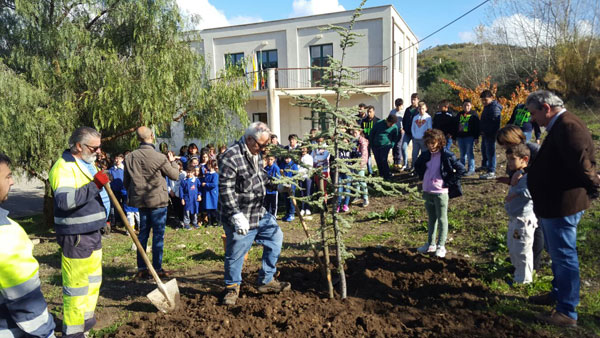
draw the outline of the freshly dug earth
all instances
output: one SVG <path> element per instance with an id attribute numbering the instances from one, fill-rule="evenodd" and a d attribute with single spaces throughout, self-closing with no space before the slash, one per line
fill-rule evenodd
<path id="1" fill-rule="evenodd" d="M 509 318 L 487 311 L 490 305 L 499 299 L 477 279 L 476 271 L 465 260 L 454 258 L 439 259 L 404 250 L 380 248 L 369 248 L 347 263 L 348 300 L 327 299 L 319 269 L 311 264 L 289 262 L 280 264 L 280 280 L 292 282 L 292 291 L 280 294 L 260 295 L 250 283 L 256 279 L 256 270 L 244 274 L 244 280 L 249 282 L 242 287 L 241 296 L 236 305 L 228 307 L 219 304 L 221 290 L 216 288 L 206 293 L 183 294 L 181 308 L 175 313 L 166 314 L 154 313 L 137 313 L 132 321 L 120 327 L 113 337 L 239 337 L 300 336 L 351 337 L 355 336 L 390 337 L 545 337 L 544 332 L 534 332 L 522 327 Z"/>

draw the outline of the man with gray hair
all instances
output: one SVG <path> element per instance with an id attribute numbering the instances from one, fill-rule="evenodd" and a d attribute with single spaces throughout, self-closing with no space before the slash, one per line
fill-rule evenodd
<path id="1" fill-rule="evenodd" d="M 65 150 L 49 172 L 49 179 L 54 195 L 54 220 L 58 243 L 62 249 L 61 261 L 63 290 L 63 337 L 81 337 L 95 325 L 96 321 L 94 313 L 102 279 L 102 246 L 100 229 L 105 225 L 109 214 L 110 204 L 104 185 L 109 182 L 108 176 L 97 168 L 94 164 L 101 147 L 101 135 L 94 128 L 80 127 L 74 131 L 69 140 L 70 149 Z"/>
<path id="2" fill-rule="evenodd" d="M 154 142 L 154 134 L 150 128 L 143 126 L 136 130 L 137 137 L 141 144 L 139 148 L 126 156 L 124 163 L 124 176 L 123 181 L 124 187 L 127 191 L 127 205 L 138 208 L 140 216 L 140 225 L 139 240 L 145 251 L 151 228 L 153 233 L 152 250 L 152 264 L 158 275 L 163 278 L 168 278 L 170 273 L 163 269 L 162 264 L 164 241 L 164 235 L 166 224 L 168 200 L 166 177 L 176 181 L 179 177 L 179 168 L 171 151 L 166 156 L 155 149 Z M 148 267 L 138 251 L 137 256 L 138 271 L 135 278 L 142 279 L 149 278 Z"/>
<path id="3" fill-rule="evenodd" d="M 600 184 L 600 177 L 596 174 L 594 147 L 591 135 L 585 124 L 576 116 L 565 109 L 562 100 L 552 92 L 542 90 L 530 94 L 526 101 L 526 105 L 534 121 L 541 126 L 545 126 L 548 133 L 528 171 L 528 187 L 532 196 L 534 209 L 542 228 L 546 245 L 552 261 L 552 271 L 554 276 L 551 293 L 530 297 L 530 302 L 547 305 L 556 305 L 551 314 L 538 315 L 538 319 L 553 325 L 564 326 L 576 326 L 577 320 L 576 306 L 579 302 L 580 279 L 579 272 L 579 265 L 576 246 L 577 226 L 584 212 L 590 205 L 590 200 L 597 197 Z"/>
<path id="4" fill-rule="evenodd" d="M 226 288 L 222 304 L 229 305 L 234 305 L 238 298 L 242 278 L 241 274 L 245 256 L 254 242 L 263 245 L 262 265 L 258 277 L 258 291 L 262 293 L 276 293 L 291 289 L 290 283 L 275 280 L 276 264 L 280 254 L 283 241 L 283 234 L 276 221 L 275 215 L 266 212 L 263 203 L 269 178 L 263 168 L 263 162 L 261 154 L 269 144 L 271 133 L 267 125 L 261 122 L 254 122 L 247 128 L 243 137 L 224 152 L 219 164 L 220 171 L 219 182 L 219 198 L 218 205 L 219 215 L 226 234 L 226 241 L 224 271 Z"/>

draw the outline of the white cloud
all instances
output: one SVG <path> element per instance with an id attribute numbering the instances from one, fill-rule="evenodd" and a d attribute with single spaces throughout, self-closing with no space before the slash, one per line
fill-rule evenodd
<path id="1" fill-rule="evenodd" d="M 340 5 L 338 0 L 294 0 L 292 5 L 293 11 L 290 17 L 306 16 L 334 12 L 343 11 L 346 9 L 341 5 Z"/>
<path id="2" fill-rule="evenodd" d="M 462 32 L 459 32 L 458 35 L 461 42 L 474 42 L 476 39 L 476 34 L 472 31 L 466 31 Z"/>
<path id="3" fill-rule="evenodd" d="M 177 0 L 177 4 L 179 7 L 184 18 L 190 21 L 189 28 L 198 30 L 219 27 L 258 22 L 264 21 L 258 17 L 243 16 L 239 16 L 228 18 L 224 12 L 218 9 L 209 2 L 209 0 Z"/>

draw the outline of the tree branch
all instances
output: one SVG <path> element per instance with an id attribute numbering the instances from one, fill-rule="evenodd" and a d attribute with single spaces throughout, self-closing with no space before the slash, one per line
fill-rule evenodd
<path id="1" fill-rule="evenodd" d="M 111 136 L 106 137 L 101 139 L 102 142 L 107 142 L 124 136 L 133 133 L 139 127 L 137 126 L 136 126 Z"/>
<path id="2" fill-rule="evenodd" d="M 65 8 L 61 17 L 57 22 L 56 25 L 56 27 L 60 26 L 66 17 L 68 16 L 72 9 L 82 4 L 82 2 L 77 2 L 75 3 L 74 3 L 70 6 L 65 7 Z"/>
<path id="3" fill-rule="evenodd" d="M 90 21 L 87 25 L 86 23 L 86 29 L 89 30 L 90 30 L 92 26 L 96 23 L 96 21 L 100 19 L 103 15 L 107 13 L 113 9 L 118 5 L 121 0 L 117 0 L 111 6 L 104 10 Z"/>
<path id="4" fill-rule="evenodd" d="M 182 113 L 175 117 L 173 119 L 174 122 L 178 122 L 187 115 L 188 111 L 183 111 Z"/>

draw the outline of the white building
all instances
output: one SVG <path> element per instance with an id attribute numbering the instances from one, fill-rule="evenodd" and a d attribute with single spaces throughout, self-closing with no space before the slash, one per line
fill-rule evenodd
<path id="1" fill-rule="evenodd" d="M 243 58 L 249 59 L 256 58 L 257 69 L 261 70 L 257 85 L 246 107 L 250 121 L 265 121 L 285 145 L 289 134 L 304 135 L 312 128 L 320 126 L 310 120 L 312 112 L 308 109 L 292 106 L 293 96 L 301 94 L 308 95 L 320 93 L 333 100 L 334 96 L 316 85 L 321 73 L 310 68 L 315 65 L 324 65 L 327 54 L 337 59 L 341 56 L 340 37 L 336 32 L 318 30 L 330 24 L 343 25 L 349 23 L 354 10 L 341 12 L 209 29 L 200 32 L 201 41 L 192 41 L 192 46 L 200 53 L 204 54 L 213 76 L 229 62 L 236 62 Z M 392 5 L 365 8 L 355 24 L 353 31 L 359 34 L 356 45 L 348 49 L 344 65 L 352 67 L 359 71 L 359 78 L 356 84 L 375 97 L 362 94 L 353 95 L 350 99 L 342 102 L 343 106 L 355 106 L 362 102 L 374 106 L 377 117 L 386 118 L 396 98 L 402 98 L 406 102 L 410 102 L 410 94 L 417 91 L 417 65 L 416 61 L 418 49 L 417 38 Z M 172 136 L 179 135 L 180 139 L 172 138 L 170 144 L 175 147 L 191 141 L 183 139 L 183 125 L 173 125 Z M 274 87 L 267 84 L 274 83 Z"/>

